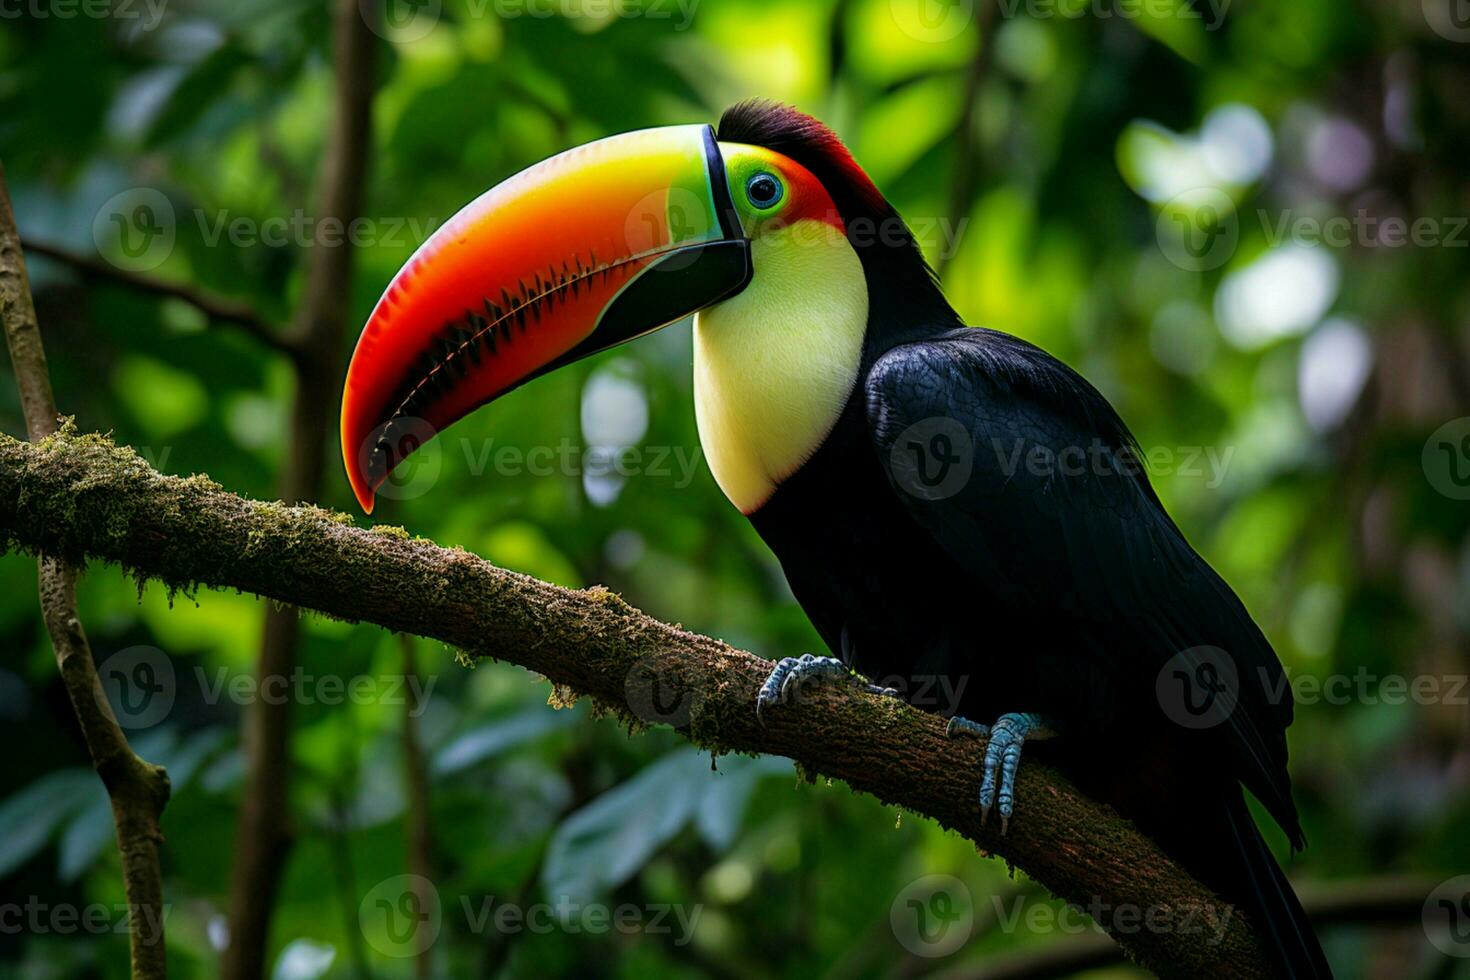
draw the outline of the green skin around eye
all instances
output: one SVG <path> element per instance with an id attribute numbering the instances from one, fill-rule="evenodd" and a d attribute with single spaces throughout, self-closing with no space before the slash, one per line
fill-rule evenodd
<path id="1" fill-rule="evenodd" d="M 744 225 L 748 228 L 761 224 L 785 211 L 790 200 L 789 186 L 784 179 L 760 160 L 740 161 L 729 176 L 735 204 Z M 751 202 L 748 191 L 749 181 L 758 174 L 767 174 L 781 186 L 780 197 L 774 205 L 762 208 Z"/>

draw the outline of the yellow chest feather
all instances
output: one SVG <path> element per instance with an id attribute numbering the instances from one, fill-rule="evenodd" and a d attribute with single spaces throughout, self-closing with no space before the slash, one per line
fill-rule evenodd
<path id="1" fill-rule="evenodd" d="M 841 235 L 800 222 L 756 239 L 752 244 L 753 280 L 741 293 L 696 315 L 694 326 L 694 386 L 696 414 L 701 443 L 715 479 L 725 494 L 743 513 L 752 513 L 818 449 L 836 422 L 856 382 L 868 312 L 866 284 L 858 256 Z"/>

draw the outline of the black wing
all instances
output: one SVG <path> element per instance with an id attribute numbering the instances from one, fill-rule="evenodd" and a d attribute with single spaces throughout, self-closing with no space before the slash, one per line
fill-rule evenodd
<path id="1" fill-rule="evenodd" d="M 1300 832 L 1286 767 L 1285 731 L 1293 712 L 1275 652 L 1232 590 L 1189 545 L 1163 508 L 1142 470 L 1132 436 L 1106 400 L 1084 379 L 1039 348 L 997 331 L 962 328 L 922 342 L 899 345 L 877 360 L 864 383 L 868 416 L 879 459 L 910 514 L 987 593 L 1038 622 L 1066 621 L 1081 634 L 1102 637 L 1084 655 L 1105 657 L 1129 685 L 1147 685 L 1150 698 L 1160 672 L 1179 655 L 1192 671 L 1205 662 L 1235 670 L 1216 732 L 1202 733 L 1224 745 L 1227 766 L 1268 808 L 1298 847 Z"/>

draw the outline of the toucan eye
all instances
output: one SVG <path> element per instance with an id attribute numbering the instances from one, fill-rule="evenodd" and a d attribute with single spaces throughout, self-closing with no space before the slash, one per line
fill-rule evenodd
<path id="1" fill-rule="evenodd" d="M 780 181 L 772 174 L 763 171 L 753 174 L 746 182 L 746 195 L 751 204 L 757 208 L 763 210 L 771 208 L 781 200 L 784 194 L 784 189 Z"/>

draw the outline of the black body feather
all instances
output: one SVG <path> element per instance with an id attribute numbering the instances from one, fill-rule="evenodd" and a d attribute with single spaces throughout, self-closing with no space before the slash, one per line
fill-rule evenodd
<path id="1" fill-rule="evenodd" d="M 1040 349 L 1005 333 L 962 326 L 910 237 L 856 237 L 849 233 L 867 275 L 870 314 L 859 381 L 832 433 L 750 518 L 779 559 L 796 597 L 831 650 L 863 675 L 901 688 L 918 706 L 989 723 L 1004 712 L 1040 712 L 1063 722 L 1063 738 L 1027 749 L 1061 765 L 1090 794 L 1115 806 L 1200 878 L 1252 915 L 1277 955 L 1284 976 L 1331 976 L 1312 929 L 1246 810 L 1241 785 L 1259 799 L 1298 848 L 1303 841 L 1286 766 L 1292 706 L 1276 655 L 1233 591 L 1187 543 L 1137 466 L 1133 436 L 1103 396 L 1078 374 Z M 764 102 L 734 107 L 720 122 L 719 139 L 764 145 L 797 160 L 822 180 L 848 224 L 900 220 L 828 129 L 800 113 Z M 1237 668 L 1236 704 L 1220 724 L 1195 730 L 1175 724 L 1161 707 L 1155 681 L 1171 657 L 1203 645 L 1225 651 Z M 951 492 L 925 497 L 894 466 L 910 452 L 903 435 L 933 419 L 956 420 L 968 438 L 969 476 Z M 1032 453 L 1049 454 L 1054 464 L 1073 446 L 1093 455 L 1076 473 L 1026 465 Z"/>

